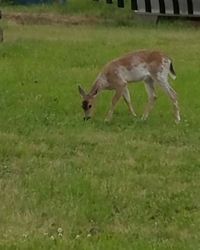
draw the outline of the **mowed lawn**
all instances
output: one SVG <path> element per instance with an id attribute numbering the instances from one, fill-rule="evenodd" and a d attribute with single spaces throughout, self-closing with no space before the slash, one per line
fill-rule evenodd
<path id="1" fill-rule="evenodd" d="M 0 249 L 81 249 L 122 250 L 126 249 L 147 250 L 159 249 L 190 250 L 200 249 L 200 97 L 200 33 L 198 29 L 178 24 L 171 25 L 123 27 L 108 26 L 30 26 L 5 23 L 5 42 L 0 45 Z M 108 110 L 113 93 L 108 91 L 101 94 L 97 99 L 95 117 L 90 121 L 84 123 L 80 97 L 76 86 L 81 83 L 84 88 L 88 90 L 103 65 L 108 61 L 127 52 L 143 48 L 158 49 L 163 51 L 173 58 L 177 79 L 172 84 L 178 93 L 180 104 L 182 121 L 179 125 L 175 125 L 169 98 L 158 88 L 158 99 L 154 109 L 148 120 L 144 122 L 140 120 L 147 98 L 143 84 L 130 85 L 130 92 L 138 114 L 138 118 L 133 119 L 122 99 L 118 105 L 111 123 L 104 123 L 105 114 Z"/>

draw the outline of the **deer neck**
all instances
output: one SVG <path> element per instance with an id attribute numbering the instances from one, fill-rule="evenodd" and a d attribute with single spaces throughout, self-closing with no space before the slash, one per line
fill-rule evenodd
<path id="1" fill-rule="evenodd" d="M 101 92 L 101 90 L 105 89 L 104 88 L 104 85 L 101 79 L 99 78 L 97 78 L 95 82 L 93 84 L 90 91 L 89 90 L 89 95 L 95 96 Z"/>

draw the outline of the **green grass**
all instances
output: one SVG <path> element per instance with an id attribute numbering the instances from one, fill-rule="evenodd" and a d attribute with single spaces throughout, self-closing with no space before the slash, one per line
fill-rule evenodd
<path id="1" fill-rule="evenodd" d="M 84 249 L 121 250 L 125 249 L 150 250 L 156 249 L 195 250 L 200 248 L 200 202 L 199 198 L 200 158 L 200 132 L 199 101 L 200 35 L 198 30 L 186 27 L 161 25 L 155 27 L 125 27 L 81 26 L 74 27 L 54 26 L 20 26 L 9 23 L 5 25 L 5 42 L 0 45 L 0 211 L 0 249 Z M 122 54 L 140 48 L 154 48 L 163 50 L 173 58 L 178 79 L 172 84 L 179 94 L 182 119 L 181 125 L 175 126 L 172 115 L 172 108 L 166 96 L 159 90 L 157 103 L 148 121 L 143 122 L 138 118 L 133 120 L 122 100 L 118 105 L 111 124 L 103 123 L 112 96 L 112 92 L 104 92 L 98 99 L 94 119 L 84 123 L 82 119 L 81 100 L 76 86 L 79 82 L 88 90 L 104 63 Z M 130 85 L 130 92 L 140 118 L 147 98 L 143 85 Z M 63 228 L 63 234 L 60 238 L 57 232 L 58 228 Z"/>

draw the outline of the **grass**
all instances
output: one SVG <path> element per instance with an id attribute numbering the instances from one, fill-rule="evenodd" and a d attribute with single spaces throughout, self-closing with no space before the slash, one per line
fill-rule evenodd
<path id="1" fill-rule="evenodd" d="M 199 99 L 200 35 L 198 30 L 178 25 L 169 26 L 161 24 L 156 27 L 132 27 L 88 26 L 66 27 L 57 25 L 53 26 L 16 25 L 11 23 L 5 23 L 5 42 L 0 45 L 0 198 L 0 249 L 104 249 L 109 250 L 124 249 L 151 250 L 156 249 L 195 250 L 200 248 L 200 202 L 199 198 L 200 158 Z M 173 84 L 179 95 L 182 118 L 181 125 L 175 125 L 171 113 L 171 107 L 167 98 L 160 90 L 157 103 L 148 121 L 142 123 L 140 119 L 146 100 L 146 96 L 143 85 L 130 86 L 130 91 L 139 116 L 136 120 L 130 116 L 124 103 L 120 102 L 110 125 L 103 122 L 113 93 L 106 92 L 99 96 L 94 119 L 86 123 L 82 119 L 81 101 L 77 88 L 78 82 L 88 89 L 103 65 L 109 60 L 122 54 L 140 48 L 154 48 L 163 50 L 173 58 L 178 78 Z M 58 228 L 62 228 L 62 234 L 58 234 Z"/>

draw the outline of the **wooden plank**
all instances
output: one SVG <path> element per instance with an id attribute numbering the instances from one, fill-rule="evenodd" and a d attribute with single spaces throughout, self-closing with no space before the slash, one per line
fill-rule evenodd
<path id="1" fill-rule="evenodd" d="M 200 0 L 193 0 L 193 14 L 196 15 L 200 15 Z"/>
<path id="2" fill-rule="evenodd" d="M 145 1 L 146 0 L 139 0 L 138 3 L 138 11 L 141 12 L 146 12 Z"/>
<path id="3" fill-rule="evenodd" d="M 188 13 L 188 7 L 187 0 L 180 0 L 182 1 L 179 0 L 179 6 L 180 14 L 183 15 L 187 15 Z"/>
<path id="4" fill-rule="evenodd" d="M 165 3 L 165 10 L 166 14 L 174 14 L 173 3 L 173 1 L 171 0 L 166 0 Z"/>
<path id="5" fill-rule="evenodd" d="M 160 13 L 160 7 L 159 0 L 151 0 L 151 12 L 156 14 L 159 13 Z"/>

